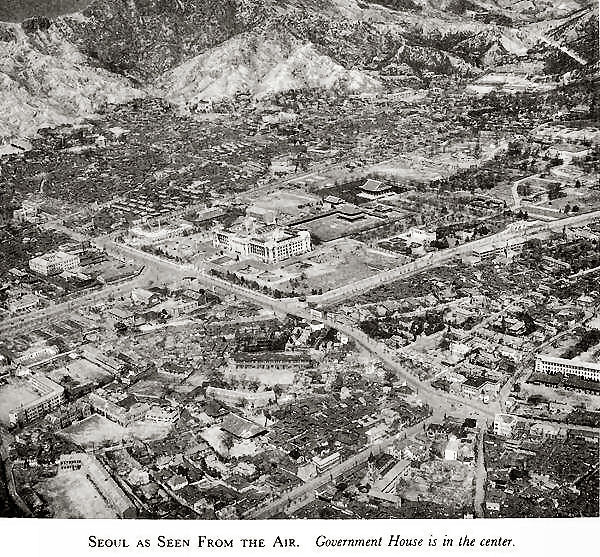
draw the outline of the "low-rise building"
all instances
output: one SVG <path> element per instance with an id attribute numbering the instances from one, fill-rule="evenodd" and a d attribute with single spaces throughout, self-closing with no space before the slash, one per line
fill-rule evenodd
<path id="1" fill-rule="evenodd" d="M 29 266 L 31 270 L 45 276 L 50 276 L 73 270 L 80 266 L 80 260 L 79 255 L 58 251 L 57 252 L 49 253 L 42 256 L 32 258 L 29 262 Z"/>
<path id="2" fill-rule="evenodd" d="M 19 298 L 11 300 L 7 304 L 7 308 L 9 312 L 13 315 L 19 315 L 27 313 L 35 309 L 39 306 L 40 302 L 40 298 L 36 295 L 32 294 L 27 294 Z"/>
<path id="3" fill-rule="evenodd" d="M 233 368 L 238 372 L 242 371 L 263 370 L 287 371 L 290 370 L 297 371 L 308 368 L 312 366 L 312 359 L 307 354 L 297 353 L 270 352 L 264 353 L 240 353 L 233 354 L 230 362 Z"/>
<path id="4" fill-rule="evenodd" d="M 512 437 L 513 434 L 518 423 L 517 417 L 509 414 L 501 414 L 495 414 L 493 430 L 495 435 L 506 437 Z"/>
<path id="5" fill-rule="evenodd" d="M 582 160 L 591 152 L 590 148 L 580 145 L 562 143 L 553 146 L 548 149 L 547 153 L 549 157 L 555 157 L 561 160 L 565 163 L 569 163 L 575 160 Z"/>
<path id="6" fill-rule="evenodd" d="M 276 397 L 275 393 L 271 390 L 255 392 L 243 391 L 211 387 L 207 387 L 206 394 L 207 399 L 211 399 L 218 400 L 226 404 L 231 405 L 248 404 L 254 407 L 261 407 L 266 406 L 275 401 Z"/>
<path id="7" fill-rule="evenodd" d="M 362 191 L 358 195 L 367 199 L 374 200 L 381 199 L 389 196 L 393 194 L 392 186 L 385 184 L 378 180 L 371 179 L 367 179 L 365 183 L 358 188 Z"/>
<path id="8" fill-rule="evenodd" d="M 145 419 L 147 422 L 172 425 L 178 421 L 179 417 L 179 410 L 175 408 L 168 408 L 160 406 L 154 406 L 145 414 Z"/>

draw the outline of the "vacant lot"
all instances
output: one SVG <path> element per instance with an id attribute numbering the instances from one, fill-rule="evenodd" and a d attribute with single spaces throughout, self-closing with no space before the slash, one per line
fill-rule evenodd
<path id="1" fill-rule="evenodd" d="M 65 429 L 62 433 L 73 442 L 86 449 L 103 445 L 111 445 L 122 441 L 126 434 L 125 428 L 99 415 L 95 414 Z"/>
<path id="2" fill-rule="evenodd" d="M 83 473 L 76 472 L 60 473 L 60 474 L 37 485 L 37 488 L 52 509 L 55 518 L 87 518 L 110 519 L 118 518 L 116 514 L 106 503 L 101 495 Z"/>

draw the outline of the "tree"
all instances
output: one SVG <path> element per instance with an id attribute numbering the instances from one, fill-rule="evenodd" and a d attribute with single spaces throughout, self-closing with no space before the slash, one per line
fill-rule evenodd
<path id="1" fill-rule="evenodd" d="M 223 444 L 227 450 L 227 454 L 229 458 L 230 452 L 233 447 L 235 443 L 235 442 L 232 435 L 228 434 L 226 434 L 223 439 Z"/>

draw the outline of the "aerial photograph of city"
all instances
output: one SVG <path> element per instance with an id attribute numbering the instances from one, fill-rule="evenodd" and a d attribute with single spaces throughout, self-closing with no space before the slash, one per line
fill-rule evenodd
<path id="1" fill-rule="evenodd" d="M 600 77 L 599 0 L 0 0 L 0 518 L 113 519 L 420 519 L 575 518 L 600 516 Z"/>

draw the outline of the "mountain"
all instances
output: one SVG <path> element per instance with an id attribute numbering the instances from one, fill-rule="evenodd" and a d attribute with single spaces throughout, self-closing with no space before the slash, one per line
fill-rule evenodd
<path id="1" fill-rule="evenodd" d="M 163 95 L 174 102 L 194 105 L 203 100 L 229 97 L 241 92 L 250 93 L 258 97 L 293 89 L 323 88 L 349 92 L 376 92 L 382 89 L 381 82 L 356 69 L 347 69 L 328 56 L 320 52 L 314 44 L 296 38 L 286 33 L 274 31 L 268 34 L 252 32 L 243 33 L 169 71 L 158 80 L 157 84 Z"/>
<path id="2" fill-rule="evenodd" d="M 78 118 L 92 114 L 105 104 L 126 102 L 143 94 L 126 79 L 95 66 L 92 61 L 71 44 L 65 41 L 52 30 L 41 31 L 27 35 L 20 26 L 5 24 L 0 27 L 0 137 L 7 138 L 32 135 L 40 126 L 72 122 Z"/>
<path id="3" fill-rule="evenodd" d="M 149 93 L 162 95 L 175 102 L 193 105 L 203 100 L 243 92 L 261 96 L 288 89 L 323 87 L 341 92 L 376 91 L 402 83 L 422 87 L 440 75 L 473 77 L 498 67 L 532 62 L 552 73 L 588 70 L 568 54 L 571 47 L 593 64 L 597 59 L 597 22 L 593 0 L 371 0 L 79 0 L 4 0 L 0 14 L 0 136 L 28 134 L 40 125 L 63 123 L 91 113 L 106 103 L 121 102 Z"/>

